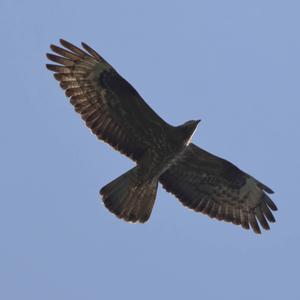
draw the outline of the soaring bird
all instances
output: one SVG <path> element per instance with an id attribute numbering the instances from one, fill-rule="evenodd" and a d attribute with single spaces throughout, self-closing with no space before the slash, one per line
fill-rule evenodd
<path id="1" fill-rule="evenodd" d="M 252 228 L 255 233 L 261 233 L 260 226 L 266 230 L 270 228 L 268 222 L 276 222 L 271 210 L 276 211 L 277 207 L 267 194 L 274 193 L 271 189 L 251 176 L 244 172 L 228 161 L 211 154 L 190 142 L 200 120 L 192 120 L 178 126 L 170 125 L 151 109 L 134 88 L 107 62 L 94 50 L 83 42 L 81 49 L 61 38 L 61 46 L 51 45 L 50 47 L 55 54 L 47 54 L 48 59 L 57 64 L 46 64 L 49 70 L 54 72 L 54 76 L 60 83 L 71 103 L 94 134 L 120 152 L 133 160 L 137 164 L 133 168 L 103 187 L 100 191 L 105 206 L 118 217 L 127 221 L 144 223 L 149 219 L 156 197 L 159 181 L 168 192 L 175 195 L 185 206 L 219 220 L 223 220 L 241 226 L 246 229 Z"/>

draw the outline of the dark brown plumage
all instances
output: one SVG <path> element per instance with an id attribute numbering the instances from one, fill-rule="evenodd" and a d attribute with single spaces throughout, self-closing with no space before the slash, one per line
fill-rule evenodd
<path id="1" fill-rule="evenodd" d="M 72 105 L 95 135 L 136 162 L 136 166 L 101 189 L 101 193 L 105 206 L 117 216 L 127 221 L 136 222 L 144 222 L 149 219 L 156 197 L 158 182 L 162 184 L 165 189 L 175 195 L 185 206 L 219 220 L 224 220 L 241 226 L 246 229 L 252 228 L 256 233 L 260 233 L 260 227 L 269 230 L 269 222 L 276 222 L 271 210 L 277 210 L 276 206 L 266 193 L 273 193 L 271 189 L 267 187 L 226 160 L 217 157 L 189 143 L 199 121 L 189 121 L 182 125 L 174 127 L 165 122 L 151 109 L 132 86 L 124 79 L 94 50 L 82 42 L 83 50 L 64 40 L 60 40 L 62 47 L 51 45 L 51 49 L 55 54 L 47 54 L 48 59 L 58 64 L 47 64 L 47 68 L 54 72 L 54 76 L 60 83 Z"/>

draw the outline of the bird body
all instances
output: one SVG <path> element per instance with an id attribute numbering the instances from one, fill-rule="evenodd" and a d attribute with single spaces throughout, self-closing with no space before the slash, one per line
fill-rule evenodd
<path id="1" fill-rule="evenodd" d="M 161 174 L 165 172 L 169 168 L 180 158 L 188 146 L 188 142 L 192 136 L 198 125 L 199 121 L 192 120 L 187 122 L 180 126 L 175 127 L 169 126 L 165 132 L 161 136 L 164 140 L 157 140 L 156 143 L 152 143 L 142 158 L 137 164 L 139 172 L 139 178 L 146 178 L 146 181 L 155 178 L 159 178 Z"/>
<path id="2" fill-rule="evenodd" d="M 241 226 L 246 229 L 252 228 L 256 233 L 260 233 L 259 223 L 264 229 L 269 229 L 269 222 L 276 222 L 271 210 L 277 210 L 276 206 L 267 194 L 274 192 L 265 185 L 227 161 L 211 154 L 191 143 L 191 139 L 200 121 L 191 120 L 179 126 L 172 126 L 158 116 L 131 85 L 109 64 L 94 50 L 86 44 L 82 43 L 83 50 L 64 40 L 60 40 L 62 47 L 51 45 L 51 50 L 57 54 L 46 54 L 49 59 L 57 64 L 47 64 L 47 68 L 54 72 L 54 76 L 60 83 L 71 103 L 90 129 L 96 136 L 136 162 L 136 166 L 108 184 L 100 190 L 105 206 L 118 217 L 131 222 L 146 222 L 150 217 L 156 196 L 159 181 L 167 191 L 175 195 L 185 206 L 219 220 L 224 220 Z"/>

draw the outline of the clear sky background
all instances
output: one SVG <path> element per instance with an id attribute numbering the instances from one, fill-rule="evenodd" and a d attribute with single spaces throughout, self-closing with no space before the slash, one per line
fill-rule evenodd
<path id="1" fill-rule="evenodd" d="M 300 140 L 299 126 L 300 104 L 300 5 L 299 1 L 232 0 L 222 1 L 22 1 L 0 0 L 1 67 L 0 170 L 1 201 L 0 218 L 0 299 L 18 299 L 73 299 L 300 299 L 299 282 L 300 262 L 299 198 Z M 143 225 L 126 224 L 104 209 L 98 193 L 100 188 L 133 166 L 132 162 L 95 138 L 76 114 L 51 74 L 44 66 L 50 43 L 57 43 L 61 37 L 77 44 L 84 40 L 97 50 L 132 84 L 155 110 L 171 124 L 180 124 L 187 120 L 201 118 L 202 122 L 193 138 L 194 142 L 209 151 L 226 158 L 274 189 L 273 199 L 280 209 L 275 215 L 277 221 L 269 231 L 260 236 L 230 224 L 216 221 L 187 209 L 160 187 L 150 222 Z"/>

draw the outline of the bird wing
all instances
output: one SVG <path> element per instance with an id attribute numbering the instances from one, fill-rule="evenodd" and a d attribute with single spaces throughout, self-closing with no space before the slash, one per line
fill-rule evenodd
<path id="1" fill-rule="evenodd" d="M 276 222 L 271 210 L 277 210 L 276 206 L 266 193 L 274 193 L 271 189 L 239 169 L 231 163 L 223 159 L 213 155 L 201 149 L 194 144 L 190 144 L 180 159 L 165 172 L 160 176 L 160 181 L 165 189 L 173 194 L 186 206 L 196 211 L 204 213 L 213 218 L 230 222 L 239 225 L 246 229 L 249 229 L 249 223 L 254 232 L 260 233 L 260 229 L 257 220 L 264 229 L 268 230 L 269 226 L 268 222 Z"/>
<path id="2" fill-rule="evenodd" d="M 47 68 L 54 72 L 54 76 L 60 83 L 71 103 L 75 107 L 75 111 L 79 113 L 86 124 L 98 138 L 103 140 L 122 153 L 136 161 L 140 159 L 153 142 L 153 138 L 159 138 L 162 133 L 169 125 L 156 114 L 146 103 L 133 87 L 124 79 L 94 50 L 83 42 L 82 44 L 83 50 L 62 39 L 59 41 L 64 48 L 53 45 L 49 46 L 55 54 L 47 54 L 48 59 L 59 64 L 46 64 Z"/>

